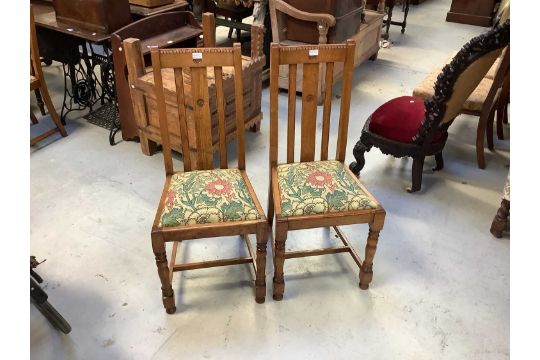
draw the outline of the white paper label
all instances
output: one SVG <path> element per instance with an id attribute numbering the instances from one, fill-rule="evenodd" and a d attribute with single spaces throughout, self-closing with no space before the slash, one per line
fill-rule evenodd
<path id="1" fill-rule="evenodd" d="M 196 53 L 192 53 L 192 59 L 195 60 L 202 60 L 203 56 L 202 53 L 198 52 L 194 52 Z"/>
<path id="2" fill-rule="evenodd" d="M 319 55 L 319 50 L 317 49 L 313 49 L 309 50 L 309 55 L 310 57 L 314 57 Z"/>

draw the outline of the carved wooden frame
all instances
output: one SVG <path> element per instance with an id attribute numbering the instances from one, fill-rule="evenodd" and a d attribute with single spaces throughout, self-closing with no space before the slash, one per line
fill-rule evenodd
<path id="1" fill-rule="evenodd" d="M 506 47 L 510 40 L 510 20 L 497 26 L 488 32 L 471 39 L 455 56 L 452 61 L 443 68 L 434 85 L 435 92 L 433 97 L 425 100 L 425 115 L 417 134 L 413 138 L 413 143 L 404 143 L 391 140 L 371 132 L 369 128 L 370 116 L 364 126 L 359 140 L 352 151 L 356 160 L 350 164 L 351 171 L 358 175 L 365 164 L 364 153 L 368 151 L 374 146 L 378 148 L 385 154 L 399 158 L 407 156 L 413 158 L 413 185 L 406 190 L 413 192 L 420 190 L 423 164 L 425 156 L 435 155 L 437 164 L 433 171 L 440 170 L 444 167 L 442 153 L 448 137 L 447 131 L 453 120 L 440 124 L 446 113 L 446 106 L 453 93 L 455 83 L 461 74 L 475 61 L 492 51 Z M 443 133 L 442 139 L 433 143 L 434 135 Z M 487 97 L 494 96 L 494 88 Z"/>

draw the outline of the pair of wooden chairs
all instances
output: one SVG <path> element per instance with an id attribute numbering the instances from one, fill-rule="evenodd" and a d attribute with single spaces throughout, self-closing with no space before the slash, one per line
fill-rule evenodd
<path id="1" fill-rule="evenodd" d="M 38 91 L 43 100 L 55 125 L 54 128 L 34 137 L 30 141 L 30 145 L 34 145 L 40 141 L 58 132 L 60 133 L 62 137 L 66 137 L 67 133 L 53 105 L 44 77 L 41 65 L 41 61 L 38 44 L 34 17 L 32 7 L 30 7 L 30 52 L 31 58 L 30 81 L 30 91 Z M 38 120 L 31 109 L 30 111 L 30 117 L 32 124 L 37 124 Z"/>
<path id="2" fill-rule="evenodd" d="M 244 126 L 242 66 L 240 44 L 230 48 L 177 49 L 151 50 L 166 173 L 166 179 L 151 233 L 152 244 L 162 288 L 162 300 L 167 313 L 174 313 L 176 309 L 172 280 L 175 271 L 251 263 L 255 273 L 255 298 L 257 303 L 264 303 L 266 294 L 265 275 L 268 231 L 275 215 L 275 240 L 272 245 L 274 260 L 273 299 L 283 299 L 284 285 L 283 267 L 285 259 L 348 252 L 360 268 L 360 288 L 367 289 L 372 279 L 372 269 L 379 233 L 383 226 L 385 211 L 343 163 L 345 159 L 355 44 L 350 42 L 345 44 L 281 47 L 275 43 L 271 47 L 270 176 L 268 216 L 264 213 L 246 173 Z M 179 111 L 177 124 L 182 138 L 183 153 L 188 154 L 194 138 L 188 136 L 186 116 L 185 72 L 190 73 L 192 103 L 195 120 L 197 164 L 193 164 L 193 157 L 183 156 L 184 172 L 175 172 L 172 161 L 163 77 L 167 70 L 173 70 Z M 249 256 L 238 258 L 179 264 L 175 260 L 179 244 L 184 240 L 240 235 L 246 242 Z M 334 248 L 286 252 L 285 245 L 288 231 L 302 229 L 331 226 L 335 228 L 344 246 Z M 230 167 L 226 145 L 223 85 L 224 68 L 234 68 L 237 156 L 237 167 Z M 291 75 L 288 100 L 289 108 L 287 126 L 287 157 L 284 163 L 278 162 L 278 81 L 280 65 L 287 66 Z M 328 151 L 331 111 L 333 67 L 339 63 L 345 67 L 336 155 L 335 160 L 328 160 Z M 369 223 L 369 231 L 364 260 L 356 253 L 337 225 Z M 294 161 L 296 86 L 296 72 L 299 65 L 303 65 L 303 81 L 300 160 Z M 320 161 L 315 161 L 318 73 L 323 70 L 326 81 L 321 140 Z M 217 132 L 219 140 L 219 168 L 214 166 L 212 132 Z M 218 108 L 218 127 L 212 127 L 209 102 L 216 101 Z M 215 87 L 208 87 L 207 68 L 212 68 L 215 75 Z M 169 241 L 173 243 L 170 264 L 167 259 L 166 245 Z M 256 251 L 251 244 L 248 234 L 256 234 Z"/>

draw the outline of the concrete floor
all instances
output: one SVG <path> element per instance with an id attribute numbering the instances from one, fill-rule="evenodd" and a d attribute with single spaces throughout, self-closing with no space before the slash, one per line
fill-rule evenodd
<path id="1" fill-rule="evenodd" d="M 74 327 L 68 337 L 54 330 L 31 305 L 31 356 L 36 359 L 280 359 L 505 359 L 509 357 L 509 238 L 493 239 L 488 230 L 498 207 L 509 163 L 509 140 L 495 142 L 496 152 L 486 151 L 487 170 L 477 169 L 474 143 L 478 118 L 461 115 L 452 126 L 445 152 L 446 168 L 435 175 L 429 170 L 435 160 L 426 159 L 422 192 L 410 195 L 403 190 L 411 180 L 411 161 L 384 156 L 375 148 L 368 155 L 361 179 L 388 212 L 375 260 L 374 279 L 368 291 L 358 289 L 358 269 L 349 255 L 338 255 L 290 260 L 285 263 L 286 290 L 283 302 L 272 301 L 272 260 L 267 265 L 267 297 L 265 305 L 255 304 L 250 269 L 244 266 L 198 270 L 175 275 L 177 314 L 168 316 L 162 307 L 159 282 L 150 243 L 150 231 L 164 179 L 163 155 L 143 156 L 136 142 L 122 142 L 114 147 L 108 146 L 108 132 L 76 116 L 68 121 L 66 139 L 50 138 L 31 149 L 31 253 L 48 261 L 38 268 L 51 301 Z M 347 160 L 352 161 L 352 150 L 367 116 L 382 103 L 394 97 L 409 94 L 430 70 L 445 60 L 449 53 L 486 28 L 444 22 L 451 0 L 430 0 L 419 6 L 412 6 L 405 36 L 394 26 L 391 30 L 392 47 L 380 51 L 378 61 L 367 62 L 355 70 Z M 247 171 L 265 209 L 268 182 L 269 96 L 267 87 L 262 94 L 264 118 L 260 134 L 247 133 Z M 238 238 L 220 240 L 212 239 L 190 243 L 177 259 L 225 257 L 245 253 Z M 310 248 L 330 243 L 327 230 L 292 232 L 287 248 Z M 62 93 L 61 68 L 56 64 L 45 69 L 56 105 L 60 106 Z M 368 226 L 358 225 L 343 228 L 362 253 Z M 280 99 L 280 114 L 286 119 L 285 94 Z M 335 127 L 330 142 L 335 145 Z"/>

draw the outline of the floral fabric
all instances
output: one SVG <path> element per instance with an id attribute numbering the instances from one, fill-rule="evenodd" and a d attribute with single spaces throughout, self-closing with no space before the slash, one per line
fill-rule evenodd
<path id="1" fill-rule="evenodd" d="M 239 170 L 235 169 L 214 169 L 216 170 L 194 171 L 183 173 L 178 173 L 172 176 L 164 209 L 161 215 L 160 227 L 171 227 L 188 225 L 234 221 L 255 220 L 260 218 L 259 214 L 245 182 Z"/>
<path id="2" fill-rule="evenodd" d="M 281 199 L 281 215 L 285 217 L 336 212 L 341 212 L 366 209 L 373 209 L 377 207 L 377 203 L 362 190 L 350 173 L 346 171 L 343 164 L 338 161 L 317 161 L 311 162 L 286 164 L 278 165 L 277 170 L 278 181 Z"/>

